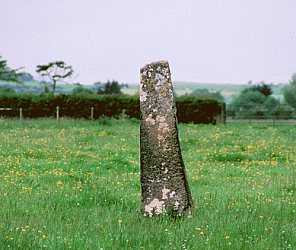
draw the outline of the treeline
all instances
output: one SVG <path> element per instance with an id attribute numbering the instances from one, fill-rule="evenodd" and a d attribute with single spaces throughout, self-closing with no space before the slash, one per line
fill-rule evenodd
<path id="1" fill-rule="evenodd" d="M 114 80 L 103 83 L 97 82 L 92 85 L 83 85 L 78 83 L 70 84 L 58 84 L 55 89 L 55 94 L 122 94 L 122 89 L 130 87 L 129 85 L 124 83 L 120 83 Z M 10 82 L 0 81 L 0 96 L 2 93 L 33 94 L 38 95 L 42 94 L 46 94 L 51 93 L 52 83 L 44 81 L 35 81 L 34 79 L 31 81 L 24 81 L 20 84 Z"/>
<path id="2" fill-rule="evenodd" d="M 19 109 L 22 108 L 24 117 L 28 118 L 53 117 L 56 115 L 56 108 L 59 107 L 59 114 L 61 117 L 80 118 L 90 119 L 91 114 L 91 110 L 93 110 L 93 118 L 97 119 L 101 116 L 115 117 L 123 114 L 123 113 L 129 117 L 139 119 L 140 117 L 140 102 L 138 96 L 112 95 L 56 95 L 30 95 L 24 94 L 20 95 L 12 94 L 0 96 L 0 108 L 11 108 L 11 110 L 0 110 L 0 116 L 9 117 L 17 117 L 19 114 Z M 208 99 L 201 99 L 191 96 L 180 96 L 182 97 L 176 98 L 177 114 L 178 121 L 184 123 L 203 123 L 207 124 L 212 123 L 223 123 L 224 119 L 223 115 L 225 108 L 225 104 L 216 100 Z"/>
<path id="3" fill-rule="evenodd" d="M 263 119 L 272 117 L 284 118 L 288 119 L 293 117 L 295 114 L 295 110 L 293 107 L 293 102 L 288 102 L 286 98 L 284 102 L 282 103 L 273 96 L 272 85 L 262 82 L 257 84 L 251 84 L 240 93 L 227 108 L 227 116 L 230 116 L 234 118 L 256 118 Z"/>

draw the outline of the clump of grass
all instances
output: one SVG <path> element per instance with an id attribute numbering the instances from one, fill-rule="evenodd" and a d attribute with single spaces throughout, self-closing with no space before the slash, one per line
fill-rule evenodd
<path id="1" fill-rule="evenodd" d="M 249 159 L 249 157 L 243 154 L 239 153 L 233 153 L 227 154 L 229 153 L 223 154 L 218 153 L 211 156 L 212 158 L 212 160 L 220 162 L 241 162 L 247 160 L 245 159 Z"/>

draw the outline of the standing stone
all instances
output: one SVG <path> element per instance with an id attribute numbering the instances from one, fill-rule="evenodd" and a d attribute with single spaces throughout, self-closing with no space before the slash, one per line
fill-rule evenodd
<path id="1" fill-rule="evenodd" d="M 172 83 L 170 75 L 169 65 L 167 61 L 160 61 L 144 66 L 141 70 L 141 89 L 140 100 L 141 118 L 140 145 L 142 202 L 141 209 L 144 215 L 150 217 L 155 214 L 167 213 L 172 215 L 189 214 L 193 211 L 193 203 L 187 179 L 179 142 L 176 114 L 176 108 L 174 103 Z"/>

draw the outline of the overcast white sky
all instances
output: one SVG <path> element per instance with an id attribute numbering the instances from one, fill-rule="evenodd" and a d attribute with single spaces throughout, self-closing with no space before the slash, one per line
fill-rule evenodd
<path id="1" fill-rule="evenodd" d="M 63 60 L 79 74 L 76 81 L 87 84 L 114 79 L 120 82 L 135 83 L 139 82 L 139 69 L 149 62 L 160 60 L 169 60 L 173 81 L 207 82 L 218 83 L 245 83 L 249 80 L 279 83 L 288 82 L 293 72 L 296 72 L 296 0 L 290 0 L 127 0 L 123 1 L 109 0 L 0 0 L 0 54 L 8 61 L 8 65 L 15 68 L 25 67 L 25 71 L 35 75 L 36 65 L 58 60 Z"/>

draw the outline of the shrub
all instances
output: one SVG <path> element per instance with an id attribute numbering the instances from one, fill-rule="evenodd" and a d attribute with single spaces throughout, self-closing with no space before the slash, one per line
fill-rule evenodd
<path id="1" fill-rule="evenodd" d="M 222 116 L 222 114 L 225 109 L 225 103 L 217 100 L 211 99 L 200 99 L 194 96 L 186 95 L 180 97 L 176 99 L 177 115 L 179 122 L 187 123 L 191 122 L 196 123 L 204 123 L 206 124 L 211 123 L 215 124 L 217 121 L 217 116 Z M 223 117 L 220 118 L 223 120 Z"/>
<path id="2" fill-rule="evenodd" d="M 59 106 L 60 110 L 60 117 L 84 118 L 87 119 L 91 117 L 91 109 L 93 106 L 93 118 L 97 119 L 102 116 L 111 117 L 119 117 L 123 112 L 129 117 L 139 119 L 140 117 L 140 102 L 138 96 L 110 95 L 60 95 L 56 96 L 50 95 L 20 95 L 12 94 L 10 95 L 0 96 L 0 108 L 14 108 L 13 112 L 0 112 L 0 116 L 17 117 L 19 114 L 17 110 L 22 107 L 24 117 L 32 118 L 43 117 L 53 117 L 56 113 L 56 107 Z M 206 99 L 199 99 L 193 96 L 185 96 L 176 99 L 177 115 L 179 122 L 186 123 L 190 122 L 197 123 L 216 123 L 217 118 L 222 112 L 225 106 L 225 104 L 216 100 Z"/>

